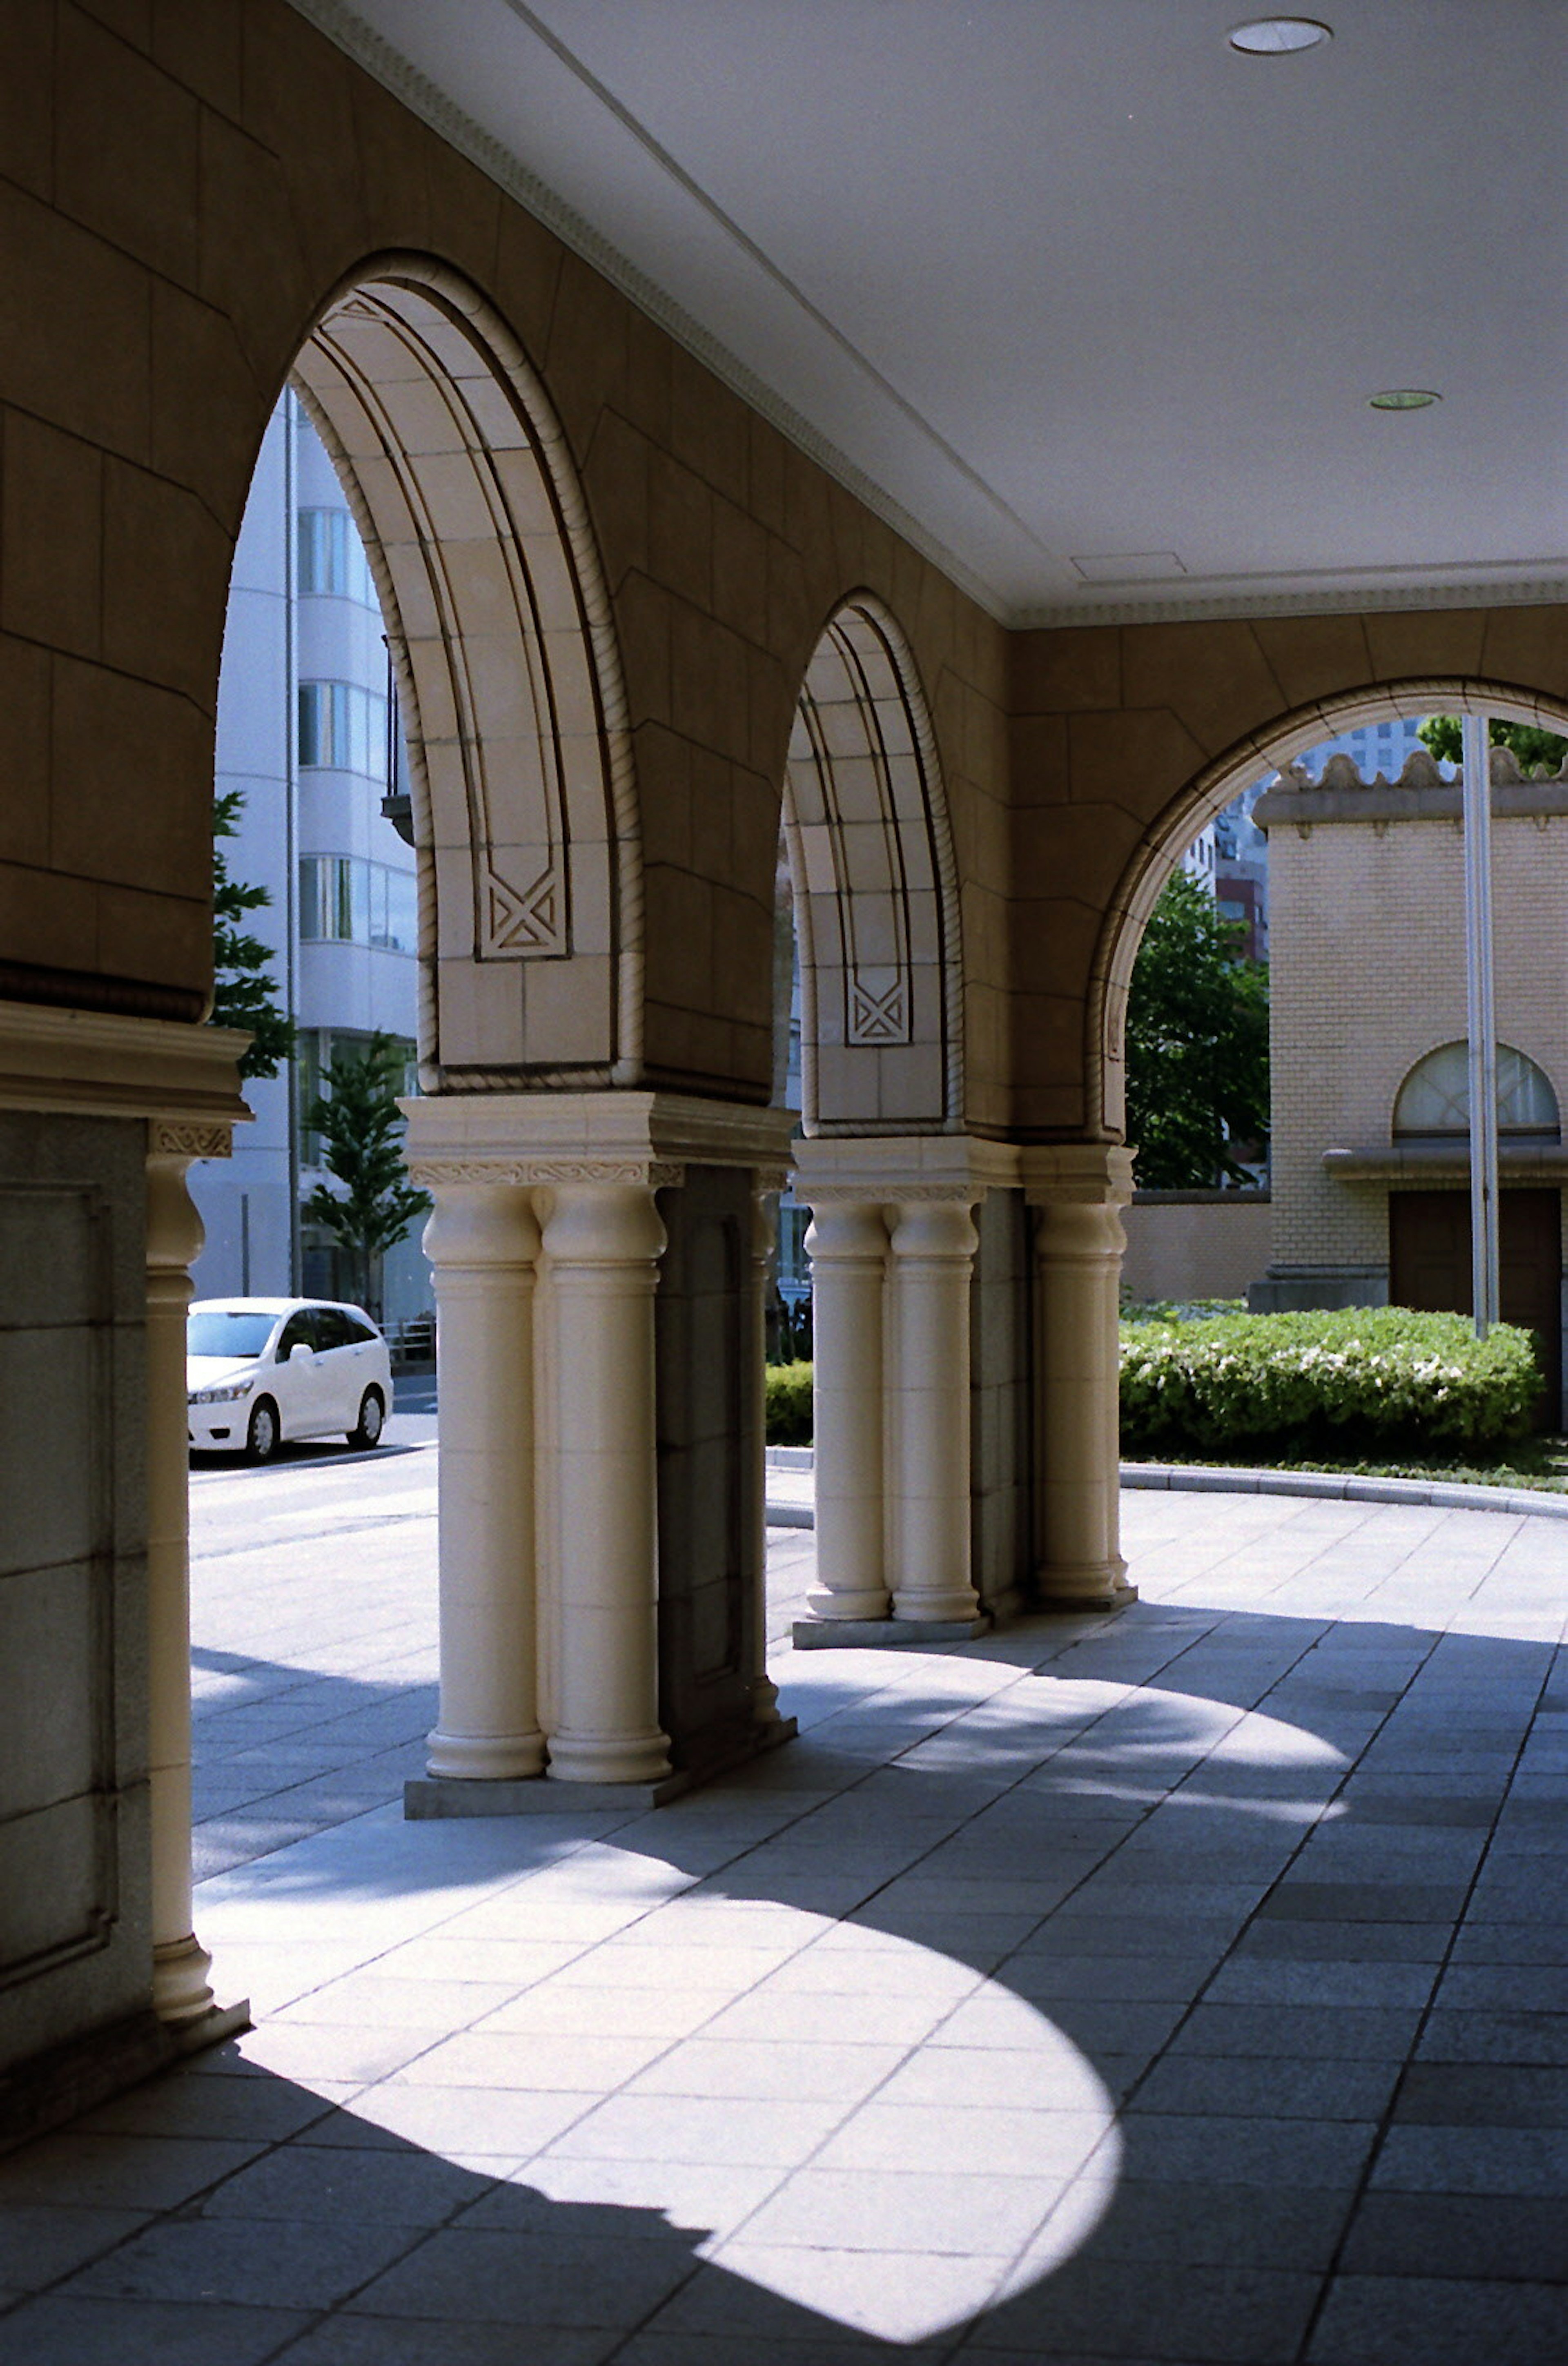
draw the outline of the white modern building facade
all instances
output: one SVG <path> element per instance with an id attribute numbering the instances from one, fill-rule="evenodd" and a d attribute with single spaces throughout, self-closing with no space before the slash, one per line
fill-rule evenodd
<path id="1" fill-rule="evenodd" d="M 272 946 L 277 990 L 297 1020 L 299 1060 L 288 1068 L 244 1086 L 254 1123 L 237 1131 L 232 1158 L 198 1164 L 191 1183 L 207 1237 L 193 1276 L 198 1295 L 355 1295 L 328 1234 L 300 1217 L 301 1202 L 323 1177 L 319 1144 L 303 1121 L 334 1050 L 350 1050 L 379 1030 L 406 1046 L 412 1090 L 417 990 L 415 853 L 381 810 L 401 768 L 381 613 L 363 546 L 330 459 L 295 393 L 287 390 L 266 430 L 236 553 L 220 671 L 216 789 L 243 797 L 237 836 L 223 844 L 232 877 L 266 887 L 271 903 L 248 918 L 247 929 Z M 387 1323 L 403 1323 L 432 1308 L 432 1285 L 416 1232 L 382 1259 L 378 1311 Z"/>

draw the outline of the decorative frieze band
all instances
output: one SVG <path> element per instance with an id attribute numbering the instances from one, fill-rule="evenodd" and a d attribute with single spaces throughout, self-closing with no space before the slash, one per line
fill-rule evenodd
<path id="1" fill-rule="evenodd" d="M 410 1178 L 423 1189 L 500 1188 L 540 1189 L 570 1184 L 639 1185 L 654 1189 L 677 1186 L 684 1182 L 685 1166 L 678 1162 L 628 1158 L 446 1157 L 435 1154 L 416 1156 L 407 1163 Z"/>
<path id="2" fill-rule="evenodd" d="M 184 1122 L 154 1120 L 150 1126 L 148 1152 L 151 1156 L 198 1159 L 226 1158 L 232 1155 L 232 1127 L 224 1123 Z"/>

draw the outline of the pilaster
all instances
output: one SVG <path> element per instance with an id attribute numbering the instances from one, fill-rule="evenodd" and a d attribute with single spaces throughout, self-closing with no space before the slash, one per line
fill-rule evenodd
<path id="1" fill-rule="evenodd" d="M 1040 1604 L 1067 1607 L 1121 1607 L 1136 1598 L 1119 1549 L 1119 1282 L 1125 1241 L 1120 1213 L 1132 1198 L 1132 1152 L 1112 1144 L 1074 1144 L 1027 1148 L 1021 1155 L 1025 1197 L 1034 1211 L 1037 1560 L 1036 1588 Z"/>

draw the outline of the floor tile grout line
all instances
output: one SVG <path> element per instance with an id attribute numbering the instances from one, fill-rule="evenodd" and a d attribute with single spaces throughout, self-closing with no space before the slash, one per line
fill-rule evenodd
<path id="1" fill-rule="evenodd" d="M 1416 2063 L 1438 1993 L 1494 1842 L 1497 1826 L 1553 1673 L 1550 1659 L 1529 1715 L 1525 1720 L 1511 1770 L 1495 1804 L 1484 1844 L 1465 1887 L 1463 1901 L 1453 1919 L 1450 1934 L 1409 2045 L 1378 2122 L 1362 2167 L 1353 2187 L 1340 2232 L 1298 2345 L 1297 2366 L 1306 2366 L 1312 2344 L 1340 2270 L 1349 2235 L 1369 2191 L 1412 2066 Z M 1472 1603 L 1498 1565 L 1500 1551 L 1476 1581 L 1468 1598 Z M 1422 1662 L 1423 1669 L 1453 1631 L 1451 1622 L 1436 1638 L 1431 1651 Z M 1397 1714 L 1397 1704 L 1383 1723 Z"/>
<path id="2" fill-rule="evenodd" d="M 815 1803 L 813 1807 L 787 1819 L 784 1823 L 778 1827 L 776 1832 L 749 1843 L 746 1847 L 737 1852 L 734 1857 L 724 1859 L 719 1866 L 708 1868 L 706 1872 L 694 1877 L 694 1886 L 699 1885 L 702 1881 L 711 1878 L 726 1870 L 745 1860 L 747 1856 L 765 1849 L 771 1840 L 794 1830 L 803 1821 L 817 1811 L 817 1806 L 821 1803 Z M 927 1862 L 931 1855 L 956 1834 L 962 1832 L 979 1816 L 987 1812 L 987 1808 L 997 1801 L 1006 1797 L 1018 1789 L 1020 1785 L 1029 1781 L 1031 1774 L 1038 1771 L 1039 1764 L 1049 1763 L 1048 1757 L 1045 1761 L 1037 1762 L 1034 1768 L 1017 1777 L 1013 1783 L 993 1794 L 993 1797 L 981 1806 L 972 1809 L 944 1840 L 933 1842 L 920 1855 L 912 1861 L 913 1865 L 917 1866 Z M 1511 1796 L 1514 1775 L 1511 1772 L 1508 1781 L 1494 1812 L 1492 1823 L 1489 1828 L 1487 1842 L 1472 1876 L 1467 1897 L 1473 1893 L 1475 1883 L 1479 1880 L 1485 1864 L 1489 1861 L 1491 1850 L 1496 1835 L 1497 1824 L 1507 1798 Z M 1102 1864 L 1113 1857 L 1124 1842 L 1132 1837 L 1132 1833 L 1142 1829 L 1147 1817 L 1140 1817 L 1121 1836 L 1107 1852 L 1105 1859 L 1100 1860 Z M 1390 1720 L 1397 1712 L 1397 1706 L 1388 1711 L 1374 1729 L 1372 1736 L 1359 1746 L 1359 1756 L 1364 1756 L 1367 1750 L 1371 1748 L 1377 1736 L 1382 1733 Z M 1017 1684 L 1032 1674 L 1037 1675 L 1043 1671 L 1038 1666 L 1032 1670 L 1026 1667 L 1021 1668 L 1010 1682 L 998 1687 L 998 1693 L 1004 1696 Z M 869 1767 L 865 1774 L 856 1778 L 855 1782 L 835 1795 L 839 1797 L 852 1796 L 852 1792 L 877 1772 L 882 1771 L 880 1767 Z M 960 1722 L 976 1707 L 984 1704 L 975 1702 L 962 1707 L 954 1712 L 953 1718 L 947 1719 L 938 1730 L 946 1730 L 948 1726 L 955 1722 Z M 611 1834 L 594 1834 L 570 1853 L 575 1854 L 581 1853 L 581 1847 L 592 1847 L 613 1843 Z M 1320 1827 L 1322 1820 L 1322 1809 L 1314 1821 L 1304 1834 L 1297 1848 L 1292 1854 L 1292 1864 L 1312 1835 L 1313 1831 Z M 1172 1786 L 1168 1797 L 1174 1796 L 1187 1784 L 1192 1780 L 1199 1770 L 1193 1769 L 1179 1778 L 1179 1782 Z M 885 1889 L 901 1876 L 897 1875 L 889 1875 L 887 1878 L 867 1896 L 874 1897 L 879 1894 L 880 1890 Z M 1434 2007 L 1430 1996 L 1427 2006 L 1422 2009 L 1421 2028 L 1426 2027 L 1427 2020 Z M 1092 1875 L 1085 1875 L 1078 1883 L 1074 1885 L 1058 1903 L 1065 1903 L 1066 1897 L 1072 1896 L 1083 1882 L 1092 1878 Z M 1034 1927 L 1035 1934 L 1058 1909 L 1053 1906 Z M 1237 1615 L 1232 1610 L 1216 1618 L 1214 1626 L 1208 1631 L 1213 1633 L 1224 1625 L 1225 1617 Z M 835 1919 L 840 1922 L 851 1918 L 862 1909 L 858 1907 L 847 1910 L 843 1915 Z M 1514 1773 L 1517 1771 L 1521 1753 L 1527 1743 L 1521 1743 L 1519 1750 L 1515 1752 Z M 526 1994 L 530 1989 L 539 1985 L 538 1981 L 527 1982 L 523 1989 L 517 1990 L 518 1995 Z M 1472 1595 L 1486 1581 L 1486 1577 L 1492 1572 L 1488 1570 L 1476 1583 L 1476 1586 L 1472 1590 Z M 1074 1643 L 1069 1642 L 1062 1645 L 1056 1656 L 1060 1656 L 1074 1648 Z M 889 1692 L 896 1691 L 897 1687 L 884 1686 L 880 1694 L 872 1697 L 886 1697 Z M 1424 1655 L 1421 1665 L 1424 1669 L 1437 1645 L 1436 1641 L 1427 1653 Z M 276 2145 L 267 2148 L 269 2150 L 276 2149 L 290 2140 L 286 2138 L 277 2140 Z M 1552 1679 L 1550 1666 L 1547 1673 L 1542 1680 L 1542 1689 Z M 1450 1960 L 1452 1953 L 1452 1942 L 1444 1957 L 1444 1966 Z M 1258 1701 L 1252 1705 L 1253 1708 L 1257 1708 L 1258 1702 L 1268 1699 L 1268 1693 L 1258 1696 Z M 1348 1781 L 1356 1771 L 1353 1766 L 1348 1773 L 1345 1780 Z M 1183 1649 L 1200 1649 L 1200 1643 L 1196 1641 Z M 1537 1709 L 1535 1713 L 1539 1713 L 1541 1694 L 1538 1691 L 1537 1701 Z M 1413 1677 L 1407 1681 L 1404 1692 L 1408 1692 L 1409 1684 L 1416 1680 Z M 658 1911 L 657 1904 L 646 1910 L 650 1913 Z M 1244 1717 L 1250 1712 L 1245 1709 L 1237 1711 L 1238 1716 Z M 1131 1688 L 1135 1691 L 1144 1688 L 1143 1684 Z M 1292 1666 L 1298 1664 L 1302 1654 L 1297 1654 L 1297 1662 L 1292 1662 Z M 1232 1948 L 1226 1954 L 1234 1953 L 1235 1942 L 1232 1942 Z M 1096 1632 L 1104 1632 L 1106 1626 L 1102 1625 Z M 1303 1650 L 1309 1651 L 1314 1646 L 1308 1644 Z M 1162 1663 L 1164 1668 L 1168 1668 L 1173 1662 Z M 965 2337 L 962 2334 L 956 2338 L 961 2341 Z M 886 1763 L 894 1764 L 897 1763 L 896 1759 Z M 908 2050 L 911 2052 L 919 2050 L 918 2046 Z M 265 2153 L 256 2157 L 259 2158 L 266 2157 Z M 662 2059 L 664 2056 L 660 2055 L 655 2059 Z M 546 1975 L 542 1977 L 548 1978 L 553 1975 Z M 1329 1623 L 1331 1627 L 1335 1623 L 1331 1618 Z M 992 1695 L 986 1697 L 993 1698 L 998 1696 Z M 528 1877 L 525 1875 L 520 1877 L 525 1880 Z M 1392 1574 L 1389 1583 L 1394 1582 Z M 1166 2048 L 1161 2051 L 1168 2050 L 1168 2041 Z M 791 2172 L 785 2170 L 785 2178 Z M 162 2214 L 165 2215 L 172 2215 L 176 2214 Z M 1020 1944 L 1028 1944 L 1027 1940 Z M 1234 1702 L 1226 1706 L 1235 1707 Z M 1493 1565 L 1494 1570 L 1496 1564 L 1495 1560 Z M 1561 1643 L 1555 1648 L 1561 1650 Z M 983 1978 L 990 1976 L 981 1975 Z M 1447 1633 L 1452 1629 L 1444 1629 Z M 310 2125 L 317 2124 L 312 2122 Z M 1343 1789 L 1343 1783 L 1339 1787 Z M 1152 1806 L 1149 1812 L 1153 1812 Z M 414 2056 L 410 2059 L 419 2058 Z M 604 1943 L 592 1943 L 596 1944 Z"/>

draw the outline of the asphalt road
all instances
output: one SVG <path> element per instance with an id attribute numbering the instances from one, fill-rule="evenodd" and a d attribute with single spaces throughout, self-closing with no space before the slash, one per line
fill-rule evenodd
<path id="1" fill-rule="evenodd" d="M 359 1454 L 333 1440 L 285 1448 L 276 1463 L 255 1469 L 224 1456 L 192 1459 L 191 1515 L 196 1864 L 198 1879 L 396 1799 L 405 1778 L 423 1771 L 423 1740 L 436 1719 L 436 1414 L 433 1379 L 398 1384 L 397 1405 L 378 1449 Z M 770 1645 L 784 1644 L 812 1576 L 815 1541 L 807 1531 L 769 1533 Z"/>

